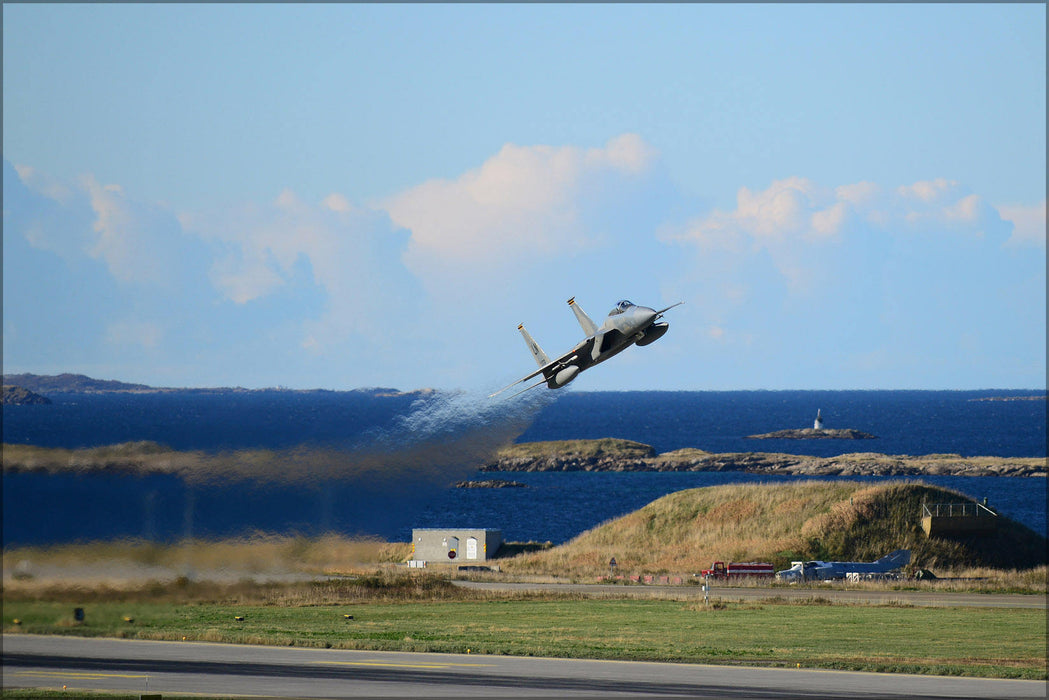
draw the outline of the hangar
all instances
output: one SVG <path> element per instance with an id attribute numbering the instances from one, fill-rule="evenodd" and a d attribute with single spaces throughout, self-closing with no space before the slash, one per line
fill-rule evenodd
<path id="1" fill-rule="evenodd" d="M 413 561 L 440 563 L 479 563 L 494 558 L 503 542 L 501 530 L 490 529 L 417 528 L 412 530 L 413 550 Z"/>

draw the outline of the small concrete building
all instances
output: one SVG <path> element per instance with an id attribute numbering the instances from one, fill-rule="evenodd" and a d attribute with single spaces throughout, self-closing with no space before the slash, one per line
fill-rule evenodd
<path id="1" fill-rule="evenodd" d="M 931 504 L 922 504 L 922 527 L 928 537 L 976 537 L 993 535 L 997 529 L 998 514 L 983 504 L 970 502 Z"/>
<path id="2" fill-rule="evenodd" d="M 478 563 L 487 561 L 495 556 L 503 541 L 501 531 L 492 529 L 418 528 L 413 530 L 413 560 L 437 563 Z"/>

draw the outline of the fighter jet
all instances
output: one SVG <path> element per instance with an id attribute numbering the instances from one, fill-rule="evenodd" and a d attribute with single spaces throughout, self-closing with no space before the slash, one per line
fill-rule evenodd
<path id="1" fill-rule="evenodd" d="M 826 562 L 822 561 L 792 562 L 792 568 L 775 573 L 777 579 L 792 582 L 807 580 L 839 580 L 844 579 L 850 574 L 884 574 L 907 565 L 910 561 L 911 553 L 909 549 L 900 549 L 892 552 L 873 562 Z"/>
<path id="2" fill-rule="evenodd" d="M 648 307 L 638 306 L 627 300 L 620 301 L 609 313 L 602 325 L 598 327 L 576 302 L 574 297 L 567 301 L 587 337 L 566 353 L 551 361 L 521 323 L 518 328 L 538 365 L 538 370 L 490 395 L 491 398 L 517 385 L 542 375 L 542 380 L 518 392 L 511 397 L 545 384 L 551 389 L 561 388 L 573 380 L 580 372 L 606 360 L 621 352 L 631 345 L 646 346 L 657 340 L 665 334 L 670 325 L 657 322 L 667 310 L 684 303 L 679 302 L 658 311 Z"/>

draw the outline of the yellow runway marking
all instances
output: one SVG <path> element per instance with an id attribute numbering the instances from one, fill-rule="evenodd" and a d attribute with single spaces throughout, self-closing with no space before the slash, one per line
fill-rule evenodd
<path id="1" fill-rule="evenodd" d="M 89 689 L 94 693 L 105 693 L 125 695 L 129 692 L 127 688 L 103 688 L 93 687 Z M 178 693 L 179 697 L 192 697 L 215 698 L 214 693 L 180 691 Z M 243 694 L 236 694 L 235 698 L 272 698 L 272 696 L 265 695 Z M 10 675 L 33 675 L 44 672 L 19 672 Z M 54 690 L 61 693 L 57 688 L 49 688 L 45 686 L 37 686 L 37 690 Z"/>
<path id="2" fill-rule="evenodd" d="M 92 678 L 129 678 L 136 679 L 149 678 L 149 675 L 139 675 L 108 673 L 86 673 L 51 671 L 15 671 L 10 675 L 23 676 L 56 677 L 69 678 L 79 678 L 83 679 Z"/>
<path id="3" fill-rule="evenodd" d="M 320 665 L 338 665 L 361 666 L 377 667 L 400 668 L 435 669 L 445 669 L 455 667 L 488 667 L 492 664 L 477 664 L 449 663 L 438 662 L 432 663 L 420 663 L 416 664 L 376 661 L 321 661 L 319 662 L 311 662 Z"/>

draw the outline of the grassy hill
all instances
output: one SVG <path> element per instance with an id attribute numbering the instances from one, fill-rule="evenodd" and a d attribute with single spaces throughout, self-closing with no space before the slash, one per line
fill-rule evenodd
<path id="1" fill-rule="evenodd" d="M 913 566 L 939 571 L 979 568 L 1026 569 L 1046 564 L 1046 539 L 1024 526 L 1000 516 L 996 535 L 979 538 L 953 539 L 928 538 L 921 527 L 921 503 L 972 502 L 968 497 L 950 490 L 917 483 L 890 482 L 873 485 L 868 483 L 811 481 L 788 484 L 728 485 L 687 490 L 664 496 L 639 510 L 586 531 L 564 545 L 507 560 L 503 570 L 521 573 L 562 573 L 570 576 L 606 573 L 609 560 L 615 556 L 621 573 L 695 573 L 716 561 L 767 561 L 782 569 L 792 560 L 810 559 L 871 561 L 897 548 L 910 548 Z"/>

